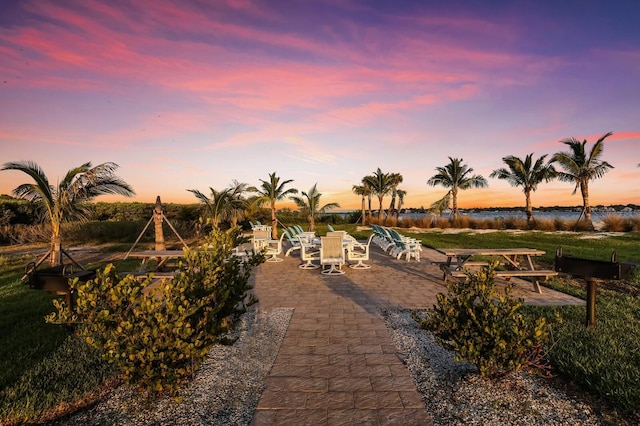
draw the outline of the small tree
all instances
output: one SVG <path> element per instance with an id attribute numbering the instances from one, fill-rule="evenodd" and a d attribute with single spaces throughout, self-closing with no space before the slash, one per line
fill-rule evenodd
<path id="1" fill-rule="evenodd" d="M 306 214 L 309 221 L 309 231 L 314 232 L 315 230 L 315 220 L 318 214 L 324 214 L 327 210 L 340 207 L 338 203 L 333 202 L 320 206 L 320 199 L 322 194 L 317 191 L 316 184 L 307 192 L 302 191 L 300 196 L 291 196 L 290 199 L 295 202 L 296 205 L 302 209 L 303 214 Z"/>
<path id="2" fill-rule="evenodd" d="M 496 262 L 476 273 L 468 273 L 468 282 L 460 282 L 456 280 L 447 286 L 448 294 L 437 294 L 437 304 L 426 320 L 418 319 L 422 328 L 432 331 L 441 346 L 456 353 L 455 360 L 460 361 L 468 361 L 476 366 L 483 377 L 498 377 L 520 369 L 524 365 L 536 365 L 544 343 L 548 337 L 548 333 L 545 318 L 540 318 L 534 323 L 529 323 L 519 311 L 523 304 L 523 299 L 514 300 L 510 296 L 513 284 L 508 285 L 504 293 L 497 292 L 494 281 Z"/>
<path id="3" fill-rule="evenodd" d="M 91 201 L 100 195 L 111 194 L 130 196 L 135 194 L 132 188 L 115 174 L 118 165 L 110 162 L 104 163 L 93 167 L 90 161 L 68 171 L 64 178 L 54 188 L 38 164 L 30 161 L 23 162 L 9 162 L 4 164 L 0 170 L 15 170 L 23 172 L 32 178 L 34 182 L 21 184 L 12 191 L 15 196 L 29 201 L 35 204 L 51 226 L 51 236 L 50 265 L 56 265 L 62 263 L 62 222 L 73 220 L 82 220 L 86 218 L 83 203 Z"/>

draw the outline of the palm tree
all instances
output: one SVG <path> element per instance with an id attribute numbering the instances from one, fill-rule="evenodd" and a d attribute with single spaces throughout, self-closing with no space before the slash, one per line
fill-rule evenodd
<path id="1" fill-rule="evenodd" d="M 219 192 L 210 186 L 211 198 L 208 197 L 197 189 L 189 189 L 188 191 L 193 193 L 201 202 L 205 204 L 206 212 L 213 226 L 217 228 L 220 222 L 225 219 L 230 205 L 229 189 L 225 189 Z"/>
<path id="2" fill-rule="evenodd" d="M 230 208 L 229 215 L 232 227 L 236 227 L 239 220 L 243 220 L 246 214 L 249 204 L 244 195 L 248 191 L 249 185 L 246 183 L 241 183 L 236 180 L 234 180 L 229 188 Z"/>
<path id="3" fill-rule="evenodd" d="M 260 179 L 262 183 L 260 188 L 252 187 L 248 188 L 248 191 L 257 192 L 258 196 L 255 201 L 260 205 L 269 204 L 271 212 L 272 239 L 277 239 L 277 229 L 276 202 L 283 199 L 289 195 L 298 193 L 297 189 L 290 188 L 285 190 L 285 186 L 294 180 L 286 180 L 280 183 L 280 178 L 274 172 L 269 174 L 269 180 L 267 181 Z"/>
<path id="4" fill-rule="evenodd" d="M 489 177 L 507 180 L 512 187 L 521 186 L 525 195 L 526 203 L 525 209 L 527 217 L 527 221 L 531 226 L 535 221 L 531 201 L 531 192 L 536 190 L 539 183 L 543 181 L 547 182 L 555 178 L 557 173 L 551 161 L 545 163 L 546 154 L 538 158 L 534 163 L 532 159 L 533 153 L 526 156 L 524 161 L 518 157 L 512 156 L 508 156 L 501 158 L 508 168 L 500 168 L 493 171 Z"/>
<path id="5" fill-rule="evenodd" d="M 407 193 L 407 191 L 399 189 L 395 192 L 397 193 L 398 201 L 398 207 L 396 211 L 396 219 L 399 219 L 399 215 L 403 205 L 404 199 Z"/>
<path id="6" fill-rule="evenodd" d="M 300 196 L 291 196 L 290 199 L 295 202 L 296 205 L 301 208 L 303 213 L 307 215 L 309 222 L 309 231 L 314 232 L 315 230 L 315 219 L 318 214 L 324 213 L 328 210 L 334 208 L 340 208 L 339 204 L 334 202 L 326 204 L 320 207 L 320 199 L 322 194 L 317 191 L 317 183 L 307 192 L 302 191 Z"/>
<path id="7" fill-rule="evenodd" d="M 591 208 L 589 204 L 589 189 L 588 185 L 590 180 L 600 178 L 608 171 L 614 167 L 607 162 L 600 160 L 604 146 L 604 140 L 613 134 L 609 132 L 599 138 L 587 155 L 585 148 L 588 140 L 581 142 L 574 138 L 565 139 L 560 141 L 568 146 L 571 151 L 565 152 L 558 152 L 552 157 L 552 161 L 556 161 L 565 170 L 562 172 L 558 172 L 557 178 L 562 181 L 575 183 L 573 194 L 580 188 L 583 201 L 583 209 L 581 214 L 579 220 L 584 216 L 587 223 L 593 226 L 591 219 Z"/>
<path id="8" fill-rule="evenodd" d="M 486 179 L 479 175 L 470 175 L 474 170 L 463 163 L 463 159 L 454 158 L 448 157 L 450 162 L 443 167 L 435 167 L 438 173 L 428 179 L 427 184 L 433 186 L 439 185 L 450 189 L 449 191 L 441 201 L 446 200 L 448 205 L 448 196 L 450 196 L 453 204 L 453 220 L 457 219 L 459 214 L 457 201 L 458 191 L 473 188 L 483 188 L 488 186 Z"/>
<path id="9" fill-rule="evenodd" d="M 371 192 L 377 196 L 379 201 L 378 221 L 382 223 L 382 218 L 383 210 L 382 203 L 384 196 L 388 194 L 392 189 L 393 181 L 389 174 L 382 172 L 379 167 L 372 176 L 366 176 L 365 178 L 367 183 L 370 188 Z"/>
<path id="10" fill-rule="evenodd" d="M 395 205 L 397 194 L 398 189 L 398 185 L 403 182 L 403 176 L 399 173 L 389 173 L 389 177 L 391 181 L 391 200 L 389 208 L 389 215 L 393 215 L 395 211 Z"/>
<path id="11" fill-rule="evenodd" d="M 369 223 L 371 221 L 372 213 L 372 195 L 373 195 L 369 181 L 370 179 L 374 179 L 374 177 L 370 175 L 369 175 L 362 178 L 362 183 L 365 188 L 365 192 L 367 197 L 367 215 Z"/>
<path id="12" fill-rule="evenodd" d="M 352 190 L 356 195 L 360 195 L 361 197 L 361 211 L 362 225 L 364 226 L 366 223 L 365 201 L 365 197 L 371 193 L 366 185 L 353 185 Z"/>
<path id="13" fill-rule="evenodd" d="M 99 195 L 112 194 L 128 196 L 136 194 L 131 187 L 114 173 L 119 166 L 111 162 L 104 163 L 94 167 L 88 162 L 69 170 L 56 187 L 50 184 L 47 177 L 38 164 L 30 161 L 22 162 L 8 162 L 4 164 L 1 170 L 15 170 L 22 171 L 33 179 L 34 183 L 23 183 L 12 191 L 15 196 L 34 203 L 51 225 L 52 230 L 50 256 L 50 264 L 54 266 L 62 263 L 62 245 L 61 224 L 72 219 L 85 220 L 87 216 L 83 203 L 91 201 Z"/>

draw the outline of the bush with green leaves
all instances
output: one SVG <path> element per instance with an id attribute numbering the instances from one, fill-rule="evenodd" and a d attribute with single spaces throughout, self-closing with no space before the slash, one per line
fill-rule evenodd
<path id="1" fill-rule="evenodd" d="M 466 361 L 476 366 L 482 376 L 492 378 L 502 376 L 528 365 L 534 367 L 542 367 L 542 346 L 550 335 L 544 317 L 529 322 L 519 310 L 523 305 L 523 300 L 510 297 L 513 284 L 509 284 L 503 293 L 497 291 L 494 279 L 497 261 L 475 273 L 467 272 L 468 282 L 453 281 L 447 285 L 448 294 L 437 294 L 437 304 L 424 320 L 416 317 L 422 328 L 433 332 L 437 342 L 443 347 L 456 353 L 455 360 Z"/>
<path id="2" fill-rule="evenodd" d="M 162 282 L 157 291 L 143 292 L 155 280 L 151 273 L 142 282 L 132 275 L 118 276 L 112 263 L 97 273 L 97 277 L 84 283 L 71 282 L 77 294 L 76 306 L 72 312 L 64 303 L 54 301 L 57 311 L 48 317 L 47 321 L 76 324 L 76 332 L 88 343 L 102 350 L 103 358 L 117 367 L 126 383 L 136 385 L 140 391 L 174 394 L 189 381 L 213 345 L 217 343 L 227 343 L 227 333 L 239 318 L 255 300 L 250 293 L 252 287 L 249 282 L 252 269 L 264 260 L 264 254 L 253 254 L 244 260 L 232 254 L 233 248 L 243 241 L 238 228 L 225 231 L 213 229 L 200 250 L 186 250 L 177 275 Z"/>

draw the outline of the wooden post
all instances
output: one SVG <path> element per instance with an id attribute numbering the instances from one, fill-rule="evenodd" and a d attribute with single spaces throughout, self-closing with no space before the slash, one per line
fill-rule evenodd
<path id="1" fill-rule="evenodd" d="M 587 286 L 587 305 L 586 326 L 596 326 L 596 280 L 590 277 L 585 277 L 586 282 Z"/>
<path id="2" fill-rule="evenodd" d="M 166 248 L 163 233 L 163 227 L 162 229 L 163 221 L 163 216 L 162 207 L 161 203 L 160 196 L 157 196 L 156 202 L 154 207 L 153 216 L 155 228 L 155 251 L 164 251 Z"/>

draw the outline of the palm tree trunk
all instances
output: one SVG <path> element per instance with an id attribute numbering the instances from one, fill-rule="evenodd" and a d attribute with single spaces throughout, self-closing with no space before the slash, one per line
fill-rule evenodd
<path id="1" fill-rule="evenodd" d="M 457 194 L 458 191 L 456 187 L 452 188 L 452 203 L 453 217 L 453 221 L 457 220 L 459 212 L 458 213 Z"/>
<path id="2" fill-rule="evenodd" d="M 62 259 L 61 255 L 62 251 L 61 246 L 61 237 L 58 235 L 53 235 L 51 241 L 50 266 L 54 266 L 62 264 Z"/>
<path id="3" fill-rule="evenodd" d="M 362 224 L 363 226 L 366 225 L 366 220 L 365 213 L 366 215 L 365 208 L 365 199 L 364 195 L 362 195 L 361 200 L 361 208 Z"/>
<path id="4" fill-rule="evenodd" d="M 271 205 L 271 214 L 272 234 L 272 239 L 277 239 L 277 222 L 276 213 L 275 200 L 272 200 Z"/>
<path id="5" fill-rule="evenodd" d="M 388 215 L 393 216 L 395 208 L 396 199 L 397 193 L 395 187 L 392 192 L 391 199 L 389 207 Z"/>
<path id="6" fill-rule="evenodd" d="M 526 210 L 527 222 L 528 224 L 532 224 L 534 221 L 532 207 L 531 202 L 530 191 L 525 191 L 526 203 L 525 212 Z"/>
<path id="7" fill-rule="evenodd" d="M 583 200 L 583 211 L 585 216 L 585 220 L 590 224 L 592 224 L 591 214 L 591 210 L 589 200 L 589 195 L 588 182 L 586 181 L 580 184 L 581 193 Z"/>
<path id="8" fill-rule="evenodd" d="M 381 224 L 382 222 L 383 208 L 382 204 L 383 198 L 382 196 L 378 196 L 379 202 L 378 220 Z"/>

